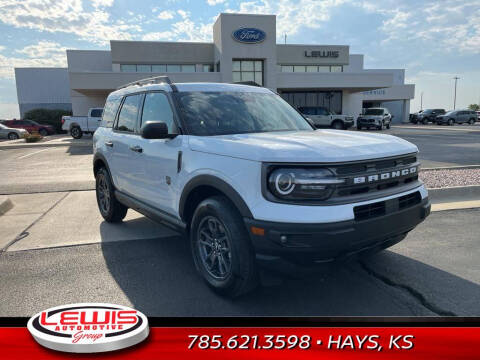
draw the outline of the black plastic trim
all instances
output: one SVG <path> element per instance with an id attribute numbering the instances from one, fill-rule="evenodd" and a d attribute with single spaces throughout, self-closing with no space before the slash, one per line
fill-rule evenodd
<path id="1" fill-rule="evenodd" d="M 184 217 L 186 201 L 190 193 L 196 188 L 200 186 L 210 186 L 220 191 L 226 195 L 233 203 L 237 208 L 242 216 L 248 218 L 253 218 L 252 213 L 243 199 L 234 188 L 224 181 L 214 176 L 210 175 L 199 175 L 188 182 L 184 187 L 180 200 L 179 207 L 179 212 L 180 216 L 184 221 Z"/>
<path id="2" fill-rule="evenodd" d="M 176 216 L 159 209 L 153 207 L 131 196 L 117 190 L 116 189 L 115 194 L 116 199 L 124 205 L 135 210 L 157 222 L 159 222 L 176 230 L 184 231 L 186 228 L 186 224 L 182 220 L 177 218 Z"/>

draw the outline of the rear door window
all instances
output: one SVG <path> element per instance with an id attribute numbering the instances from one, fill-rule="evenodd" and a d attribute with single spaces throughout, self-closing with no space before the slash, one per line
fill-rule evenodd
<path id="1" fill-rule="evenodd" d="M 116 129 L 119 131 L 135 133 L 135 130 L 138 113 L 139 102 L 141 95 L 132 95 L 126 97 L 123 103 L 118 117 L 118 121 Z"/>
<path id="2" fill-rule="evenodd" d="M 141 126 L 148 121 L 162 122 L 166 123 L 168 127 L 169 133 L 174 133 L 175 124 L 173 118 L 173 113 L 169 102 L 167 97 L 164 93 L 160 92 L 152 92 L 146 94 L 144 102 L 142 115 Z"/>
<path id="3" fill-rule="evenodd" d="M 111 99 L 107 99 L 103 113 L 101 125 L 99 126 L 110 128 L 112 128 L 118 108 L 119 104 L 120 104 L 121 98 L 113 98 Z"/>

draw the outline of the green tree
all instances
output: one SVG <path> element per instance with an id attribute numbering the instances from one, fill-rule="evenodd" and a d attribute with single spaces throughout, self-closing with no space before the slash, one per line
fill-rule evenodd
<path id="1" fill-rule="evenodd" d="M 46 124 L 51 125 L 55 127 L 57 133 L 62 132 L 62 125 L 61 120 L 62 116 L 67 115 L 72 115 L 71 111 L 59 109 L 46 109 L 40 108 L 38 109 L 33 109 L 25 113 L 23 118 L 26 120 L 32 120 L 37 122 L 41 124 Z"/>
<path id="2" fill-rule="evenodd" d="M 480 110 L 480 105 L 478 104 L 471 104 L 467 107 L 471 110 L 478 111 Z"/>

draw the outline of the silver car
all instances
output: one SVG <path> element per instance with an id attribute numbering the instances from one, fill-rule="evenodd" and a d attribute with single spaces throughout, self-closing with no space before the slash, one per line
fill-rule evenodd
<path id="1" fill-rule="evenodd" d="M 436 117 L 436 121 L 438 125 L 444 124 L 453 125 L 456 123 L 460 124 L 467 123 L 473 125 L 477 120 L 477 116 L 474 110 L 453 110 L 448 112 L 444 115 Z"/>
<path id="2" fill-rule="evenodd" d="M 21 138 L 22 138 L 28 133 L 26 130 L 17 128 L 10 128 L 0 123 L 0 138 L 6 138 L 10 140 L 15 140 Z"/>

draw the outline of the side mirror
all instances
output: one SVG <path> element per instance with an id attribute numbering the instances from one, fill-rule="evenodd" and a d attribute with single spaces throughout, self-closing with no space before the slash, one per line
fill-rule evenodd
<path id="1" fill-rule="evenodd" d="M 140 133 L 143 138 L 148 139 L 166 139 L 173 138 L 177 136 L 177 134 L 168 134 L 168 127 L 165 122 L 155 121 L 147 121 L 141 128 Z"/>

